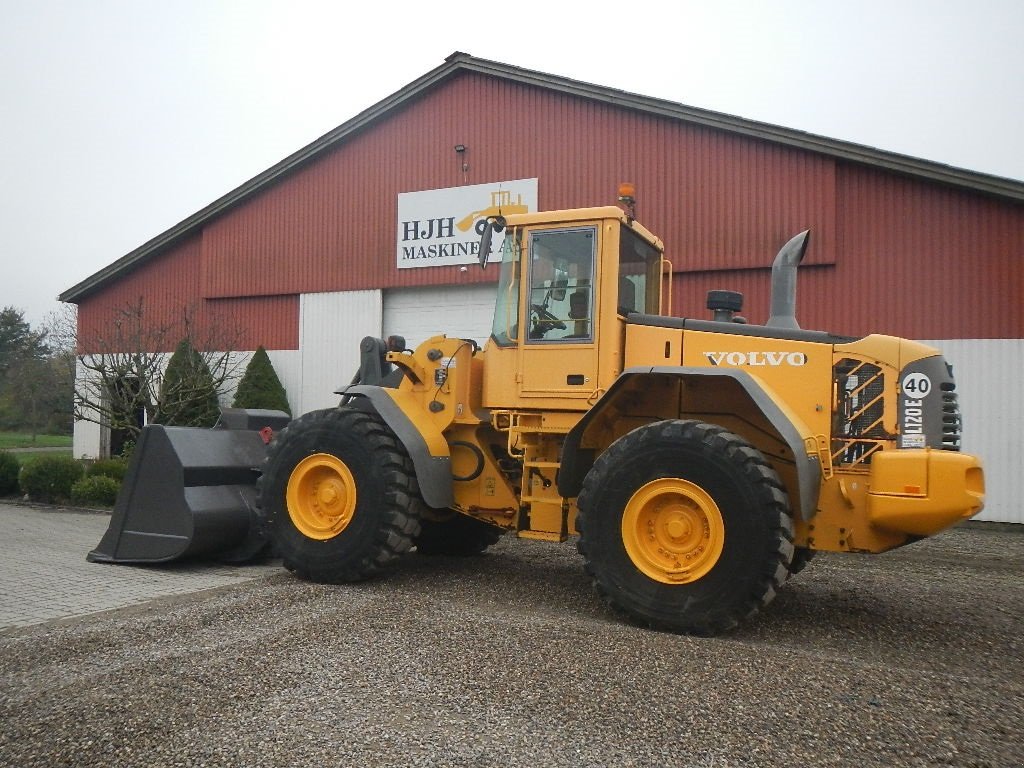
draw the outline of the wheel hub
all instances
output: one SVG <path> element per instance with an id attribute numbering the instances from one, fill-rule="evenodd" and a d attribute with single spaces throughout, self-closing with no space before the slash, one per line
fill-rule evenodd
<path id="1" fill-rule="evenodd" d="M 678 539 L 687 535 L 691 529 L 689 522 L 685 520 L 681 520 L 677 518 L 672 518 L 666 525 L 666 529 L 670 537 L 674 539 Z"/>
<path id="2" fill-rule="evenodd" d="M 288 513 L 295 527 L 307 537 L 319 540 L 327 540 L 341 533 L 351 521 L 355 511 L 357 495 L 354 478 L 345 463 L 333 455 L 319 453 L 308 456 L 296 465 L 290 474 L 286 492 L 286 498 Z"/>
<path id="3" fill-rule="evenodd" d="M 665 584 L 681 584 L 695 581 L 707 575 L 718 561 L 724 545 L 725 527 L 721 513 L 713 498 L 697 485 L 680 478 L 662 478 L 646 484 L 636 491 L 627 503 L 622 517 L 622 537 L 627 554 L 638 569 L 650 578 Z"/>

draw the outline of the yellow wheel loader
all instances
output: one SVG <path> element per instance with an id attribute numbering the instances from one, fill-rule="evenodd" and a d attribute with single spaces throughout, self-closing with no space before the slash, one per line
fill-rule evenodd
<path id="1" fill-rule="evenodd" d="M 575 535 L 588 572 L 604 600 L 640 623 L 705 636 L 728 630 L 755 613 L 818 551 L 879 553 L 933 534 L 981 511 L 985 493 L 980 460 L 960 452 L 960 416 L 951 368 L 936 350 L 915 342 L 881 335 L 854 338 L 800 328 L 795 317 L 796 271 L 810 240 L 806 231 L 784 244 L 772 267 L 771 315 L 762 326 L 742 319 L 742 295 L 714 290 L 707 298 L 711 319 L 669 317 L 671 272 L 661 241 L 633 219 L 627 193 L 626 208 L 612 207 L 488 216 L 482 229 L 481 267 L 500 240 L 501 261 L 492 333 L 482 350 L 475 341 L 437 335 L 409 351 L 401 340 L 363 340 L 363 363 L 354 383 L 339 390 L 341 406 L 305 414 L 273 432 L 262 467 L 240 452 L 235 471 L 192 473 L 212 483 L 238 482 L 244 468 L 258 490 L 255 502 L 238 505 L 237 528 L 248 531 L 250 552 L 269 538 L 290 571 L 320 583 L 354 581 L 376 575 L 413 547 L 423 554 L 468 555 L 482 551 L 504 534 L 559 542 Z M 259 446 L 257 431 L 268 415 L 242 415 L 234 442 Z M 142 503 L 119 500 L 121 529 L 138 532 Z M 185 529 L 199 513 L 184 500 L 174 508 Z M 148 460 L 139 455 L 129 478 L 142 474 Z M 108 531 L 107 554 L 117 549 L 118 533 Z M 230 487 L 248 500 L 253 489 Z"/>
<path id="2" fill-rule="evenodd" d="M 980 460 L 960 452 L 960 417 L 951 369 L 937 351 L 912 341 L 874 335 L 858 339 L 801 329 L 795 319 L 796 270 L 809 241 L 805 231 L 784 245 L 773 266 L 772 315 L 763 326 L 743 322 L 739 294 L 719 290 L 708 297 L 713 320 L 665 316 L 671 273 L 660 241 L 618 206 L 488 218 L 481 244 L 481 265 L 485 265 L 496 235 L 504 236 L 492 335 L 483 350 L 473 341 L 436 335 L 411 352 L 379 343 L 379 382 L 344 387 L 341 407 L 305 414 L 274 436 L 259 483 L 259 516 L 288 568 L 305 578 L 326 582 L 358 580 L 376 574 L 414 546 L 424 553 L 466 554 L 481 551 L 503 533 L 558 542 L 575 535 L 588 572 L 606 601 L 640 622 L 677 631 L 715 635 L 754 615 L 817 550 L 878 553 L 932 534 L 981 511 L 984 493 Z"/>

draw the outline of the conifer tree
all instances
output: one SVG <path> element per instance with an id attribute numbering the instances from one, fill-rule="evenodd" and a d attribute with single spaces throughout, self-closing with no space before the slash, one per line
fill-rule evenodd
<path id="1" fill-rule="evenodd" d="M 286 392 L 264 347 L 260 345 L 249 363 L 237 389 L 233 405 L 238 408 L 281 410 L 291 415 Z"/>
<path id="2" fill-rule="evenodd" d="M 209 367 L 203 357 L 187 339 L 183 339 L 178 345 L 169 362 L 161 384 L 159 410 L 154 421 L 167 425 L 202 427 L 212 427 L 220 416 L 216 385 Z"/>

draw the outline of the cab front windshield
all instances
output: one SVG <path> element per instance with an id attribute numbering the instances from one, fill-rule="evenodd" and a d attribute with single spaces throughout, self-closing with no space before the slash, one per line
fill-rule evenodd
<path id="1" fill-rule="evenodd" d="M 506 232 L 501 248 L 502 256 L 492 329 L 492 337 L 499 346 L 509 346 L 518 341 L 517 325 L 521 260 L 521 230 L 510 228 Z"/>

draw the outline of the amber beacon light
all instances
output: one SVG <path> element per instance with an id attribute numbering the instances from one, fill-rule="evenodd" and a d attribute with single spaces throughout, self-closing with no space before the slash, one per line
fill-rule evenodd
<path id="1" fill-rule="evenodd" d="M 635 184 L 628 182 L 623 182 L 619 184 L 618 193 L 618 201 L 627 207 L 631 219 L 635 218 L 636 194 Z"/>

